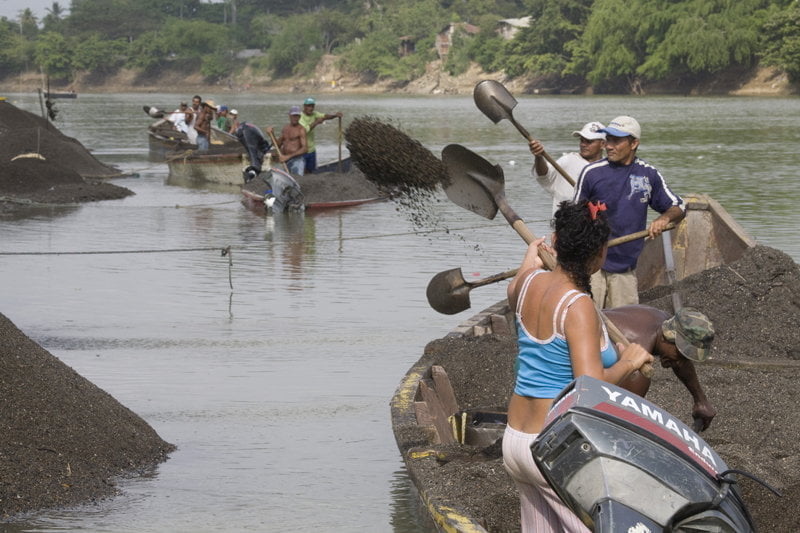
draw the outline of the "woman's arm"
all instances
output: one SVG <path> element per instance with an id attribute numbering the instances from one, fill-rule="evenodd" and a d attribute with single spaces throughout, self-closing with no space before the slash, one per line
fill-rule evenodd
<path id="1" fill-rule="evenodd" d="M 507 294 L 509 305 L 513 311 L 516 309 L 519 287 L 522 279 L 527 275 L 530 270 L 541 269 L 544 264 L 538 254 L 538 247 L 544 243 L 544 238 L 539 238 L 530 243 L 522 262 L 516 274 L 510 283 L 507 289 Z"/>
<path id="2" fill-rule="evenodd" d="M 565 326 L 565 333 L 570 352 L 574 376 L 587 375 L 617 385 L 647 362 L 652 362 L 653 356 L 640 345 L 633 343 L 623 349 L 621 344 L 617 346 L 617 350 L 620 355 L 616 363 L 608 368 L 603 368 L 600 353 L 600 341 L 602 333 L 600 319 L 593 302 L 590 298 L 580 298 L 570 307 Z"/>

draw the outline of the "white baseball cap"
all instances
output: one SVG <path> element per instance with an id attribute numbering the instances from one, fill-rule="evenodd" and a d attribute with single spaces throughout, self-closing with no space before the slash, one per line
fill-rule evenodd
<path id="1" fill-rule="evenodd" d="M 601 130 L 605 133 L 617 137 L 624 137 L 631 136 L 637 139 L 639 139 L 641 135 L 641 129 L 639 123 L 632 117 L 623 115 L 615 118 L 610 122 L 608 126 Z"/>
<path id="2" fill-rule="evenodd" d="M 573 131 L 572 134 L 575 137 L 582 137 L 589 140 L 605 140 L 606 136 L 603 130 L 604 126 L 601 122 L 592 122 L 586 123 L 580 131 Z"/>

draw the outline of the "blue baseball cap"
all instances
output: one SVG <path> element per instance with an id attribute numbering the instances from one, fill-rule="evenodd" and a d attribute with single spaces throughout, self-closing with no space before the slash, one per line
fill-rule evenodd
<path id="1" fill-rule="evenodd" d="M 222 106 L 219 106 L 218 111 L 228 111 L 228 106 L 224 105 L 220 105 Z"/>

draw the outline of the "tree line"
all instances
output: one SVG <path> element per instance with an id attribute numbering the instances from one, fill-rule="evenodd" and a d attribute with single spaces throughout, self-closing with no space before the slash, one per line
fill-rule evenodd
<path id="1" fill-rule="evenodd" d="M 429 62 L 437 59 L 435 36 L 453 24 L 452 43 L 443 66 L 453 75 L 464 72 L 473 61 L 487 71 L 503 71 L 510 77 L 525 77 L 553 87 L 591 86 L 596 93 L 634 92 L 644 83 L 667 81 L 678 84 L 712 79 L 723 71 L 760 65 L 776 67 L 788 73 L 792 81 L 800 80 L 800 0 L 257 0 L 227 0 L 213 4 L 195 0 L 72 0 L 68 8 L 54 1 L 40 21 L 29 9 L 22 10 L 16 19 L 0 18 L 0 73 L 7 78 L 34 69 L 65 83 L 82 73 L 103 77 L 124 68 L 135 69 L 146 77 L 170 69 L 188 73 L 200 71 L 208 82 L 224 80 L 245 67 L 277 78 L 310 74 L 324 54 L 334 54 L 342 70 L 360 76 L 364 81 L 391 80 L 401 85 L 420 76 Z M 497 32 L 500 19 L 530 17 L 530 23 L 508 40 Z M 413 44 L 410 53 L 400 53 L 401 42 Z M 253 57 L 238 54 L 243 50 L 259 50 Z"/>

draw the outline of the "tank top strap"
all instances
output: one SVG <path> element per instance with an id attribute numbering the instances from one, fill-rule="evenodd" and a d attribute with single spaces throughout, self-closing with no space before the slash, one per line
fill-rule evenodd
<path id="1" fill-rule="evenodd" d="M 516 309 L 516 313 L 518 316 L 521 312 L 521 308 L 522 304 L 525 301 L 525 297 L 528 289 L 535 276 L 546 271 L 541 269 L 536 270 L 528 274 L 524 281 L 519 295 L 517 299 Z"/>
<path id="2" fill-rule="evenodd" d="M 565 293 L 559 301 L 553 313 L 553 332 L 558 335 L 565 336 L 565 324 L 567 313 L 572 304 L 580 298 L 584 296 L 589 296 L 584 293 L 574 289 L 570 289 Z"/>

